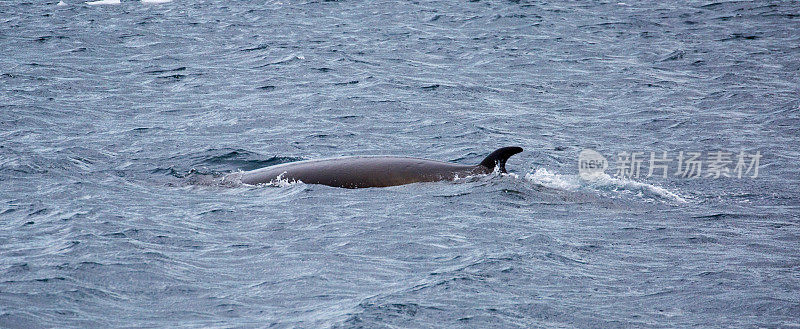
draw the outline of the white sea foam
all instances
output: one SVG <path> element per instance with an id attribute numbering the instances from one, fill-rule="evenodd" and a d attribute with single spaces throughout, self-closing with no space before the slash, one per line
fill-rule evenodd
<path id="1" fill-rule="evenodd" d="M 535 172 L 526 174 L 525 179 L 534 183 L 551 188 L 571 191 L 576 190 L 581 187 L 580 181 L 578 177 L 574 175 L 563 175 L 552 173 L 544 168 L 538 168 Z"/>
<path id="2" fill-rule="evenodd" d="M 284 174 L 286 174 L 286 172 L 284 172 L 268 183 L 264 184 L 265 185 L 281 187 L 286 187 L 298 184 L 304 184 L 302 181 L 298 180 L 289 180 L 288 178 L 284 178 Z"/>
<path id="3" fill-rule="evenodd" d="M 219 182 L 221 185 L 231 187 L 236 187 L 244 185 L 247 186 L 253 186 L 250 184 L 242 183 L 242 179 L 244 172 L 240 170 L 239 171 L 233 172 L 223 177 Z M 266 186 L 285 187 L 294 185 L 299 184 L 305 184 L 299 180 L 291 180 L 287 178 L 283 178 L 285 173 L 283 173 L 277 177 L 269 182 L 257 184 L 254 185 L 262 186 Z"/>
<path id="4" fill-rule="evenodd" d="M 583 177 L 576 175 L 563 175 L 549 172 L 546 168 L 539 168 L 535 172 L 526 174 L 525 179 L 534 183 L 551 188 L 572 191 L 584 188 L 599 190 L 610 190 L 618 192 L 627 191 L 637 193 L 646 196 L 654 196 L 658 198 L 684 203 L 688 201 L 685 198 L 662 187 L 640 182 L 625 178 L 617 178 L 604 173 Z"/>
<path id="5" fill-rule="evenodd" d="M 662 198 L 684 203 L 688 201 L 686 199 L 662 187 L 640 182 L 625 178 L 616 178 L 604 173 L 593 176 L 586 179 L 584 181 L 595 187 L 611 188 L 615 190 L 624 190 L 643 193 L 641 194 L 654 195 Z"/>
<path id="6" fill-rule="evenodd" d="M 99 0 L 95 1 L 90 1 L 85 3 L 85 4 L 90 5 L 116 5 L 120 4 L 120 0 Z"/>

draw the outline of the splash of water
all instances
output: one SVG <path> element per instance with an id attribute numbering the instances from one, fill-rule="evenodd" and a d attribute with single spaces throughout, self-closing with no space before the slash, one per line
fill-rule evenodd
<path id="1" fill-rule="evenodd" d="M 644 196 L 649 196 L 682 203 L 687 203 L 687 199 L 679 195 L 662 187 L 632 180 L 625 178 L 617 178 L 604 173 L 582 177 L 575 175 L 564 175 L 551 172 L 544 168 L 538 168 L 535 172 L 526 174 L 525 179 L 536 184 L 551 188 L 570 191 L 574 191 L 582 189 L 590 189 L 600 191 L 629 192 L 638 193 Z"/>

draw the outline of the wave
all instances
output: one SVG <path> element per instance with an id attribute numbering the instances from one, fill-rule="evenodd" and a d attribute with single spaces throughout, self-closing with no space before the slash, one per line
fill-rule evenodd
<path id="1" fill-rule="evenodd" d="M 686 198 L 676 193 L 659 186 L 623 178 L 619 178 L 613 177 L 605 173 L 601 173 L 588 177 L 582 177 L 578 175 L 567 175 L 552 173 L 545 168 L 539 168 L 534 172 L 525 174 L 525 180 L 540 185 L 550 188 L 561 190 L 573 191 L 584 190 L 593 190 L 599 192 L 613 192 L 617 195 L 621 193 L 634 193 L 641 197 L 650 199 L 665 200 L 682 203 L 688 203 Z"/>

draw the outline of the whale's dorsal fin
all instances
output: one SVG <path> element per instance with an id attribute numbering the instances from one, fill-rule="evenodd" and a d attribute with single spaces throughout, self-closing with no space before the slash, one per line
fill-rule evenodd
<path id="1" fill-rule="evenodd" d="M 501 173 L 506 173 L 505 164 L 509 157 L 515 154 L 522 152 L 524 150 L 520 147 L 503 147 L 493 152 L 482 161 L 480 165 L 485 167 L 492 171 L 498 166 Z"/>

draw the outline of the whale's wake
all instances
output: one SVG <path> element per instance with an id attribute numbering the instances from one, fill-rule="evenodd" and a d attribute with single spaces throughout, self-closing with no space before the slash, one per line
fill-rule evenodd
<path id="1" fill-rule="evenodd" d="M 604 173 L 600 173 L 588 178 L 583 178 L 578 175 L 564 175 L 551 172 L 544 168 L 539 168 L 535 172 L 525 174 L 525 180 L 540 185 L 550 188 L 561 190 L 573 191 L 586 190 L 593 190 L 613 198 L 617 198 L 625 194 L 632 194 L 645 199 L 668 201 L 680 203 L 687 203 L 687 198 L 662 187 L 632 180 L 624 178 L 616 178 Z"/>

